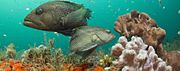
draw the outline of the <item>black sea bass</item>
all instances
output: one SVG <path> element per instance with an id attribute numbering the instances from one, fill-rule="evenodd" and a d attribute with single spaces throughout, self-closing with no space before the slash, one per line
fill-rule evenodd
<path id="1" fill-rule="evenodd" d="M 110 30 L 98 27 L 88 26 L 82 26 L 78 28 L 76 28 L 76 29 L 73 36 L 72 37 L 70 43 L 70 50 L 76 54 L 81 55 L 83 57 L 85 57 L 92 53 L 96 48 L 97 47 L 107 43 L 113 40 L 115 37 L 111 32 Z"/>
<path id="2" fill-rule="evenodd" d="M 34 10 L 28 15 L 26 17 L 24 20 L 24 25 L 29 27 L 41 30 L 56 32 L 69 36 L 72 36 L 72 31 L 73 29 L 81 26 L 85 26 L 87 25 L 86 20 L 90 18 L 91 15 L 90 14 L 91 11 L 83 6 L 79 4 L 71 3 L 73 2 L 63 1 L 52 1 L 41 5 L 39 7 Z"/>

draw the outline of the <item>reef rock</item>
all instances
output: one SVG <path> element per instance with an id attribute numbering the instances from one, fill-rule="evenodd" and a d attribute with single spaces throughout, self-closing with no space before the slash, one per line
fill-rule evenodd
<path id="1" fill-rule="evenodd" d="M 166 34 L 165 30 L 161 29 L 163 28 L 158 27 L 155 21 L 151 18 L 150 17 L 148 14 L 144 13 L 140 13 L 136 11 L 132 11 L 132 12 L 125 15 L 119 17 L 115 23 L 114 29 L 119 33 L 122 35 L 127 37 L 136 36 L 142 37 L 143 41 L 148 45 L 153 46 L 155 48 L 156 52 L 160 57 L 164 57 L 165 52 L 164 51 L 162 46 L 162 42 Z"/>
<path id="2" fill-rule="evenodd" d="M 115 46 L 112 47 L 112 53 L 113 53 L 114 53 L 114 51 L 114 50 L 121 49 L 121 51 L 119 51 L 119 56 L 116 60 L 112 62 L 115 66 L 117 68 L 119 68 L 119 70 L 126 71 L 172 71 L 172 67 L 167 65 L 165 61 L 164 61 L 160 58 L 158 56 L 155 52 L 154 48 L 151 46 L 146 45 L 140 37 L 134 37 L 134 35 L 131 39 L 131 41 L 124 42 L 124 40 L 127 40 L 124 36 L 122 38 L 121 36 L 118 42 Z M 114 54 L 112 54 L 113 56 Z M 116 54 L 115 56 L 117 56 Z M 116 51 L 115 54 L 116 52 L 117 53 Z"/>

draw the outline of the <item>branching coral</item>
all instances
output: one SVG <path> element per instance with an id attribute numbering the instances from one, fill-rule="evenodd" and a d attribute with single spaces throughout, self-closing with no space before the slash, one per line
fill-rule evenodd
<path id="1" fill-rule="evenodd" d="M 122 38 L 121 36 L 118 42 L 115 46 L 112 47 L 112 55 L 117 56 L 119 56 L 115 54 L 115 55 L 113 54 L 114 50 L 120 49 L 121 51 L 117 52 L 120 54 L 118 59 L 114 61 L 113 62 L 114 65 L 118 68 L 122 69 L 122 71 L 140 71 L 138 70 L 143 71 L 172 71 L 172 70 L 171 66 L 167 66 L 165 61 L 164 61 L 160 58 L 158 58 L 158 56 L 155 52 L 154 48 L 151 46 L 146 45 L 140 37 L 134 37 L 134 36 L 130 39 L 132 40 L 128 42 L 126 41 L 125 43 L 125 40 L 127 40 L 124 36 Z"/>

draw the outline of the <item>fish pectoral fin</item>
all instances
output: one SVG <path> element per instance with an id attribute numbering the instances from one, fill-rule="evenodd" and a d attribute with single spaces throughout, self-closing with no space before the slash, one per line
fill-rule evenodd
<path id="1" fill-rule="evenodd" d="M 83 51 L 87 51 L 97 47 L 99 45 L 96 44 L 94 45 L 93 45 L 90 47 L 86 49 L 81 50 Z"/>
<path id="2" fill-rule="evenodd" d="M 95 51 L 95 50 L 97 46 L 95 47 L 89 47 L 92 48 L 87 50 L 81 51 L 76 52 L 76 54 L 82 56 L 82 58 L 86 58 L 88 56 L 94 51 Z"/>
<path id="3" fill-rule="evenodd" d="M 73 12 L 69 14 L 65 17 L 63 19 L 64 21 L 62 22 L 67 23 L 72 23 L 82 21 L 86 19 L 84 18 L 88 18 L 88 14 L 90 14 L 90 10 L 87 9 L 83 7 L 81 8 L 80 9 Z"/>
<path id="4" fill-rule="evenodd" d="M 72 33 L 72 29 L 68 29 L 66 30 L 62 30 L 57 32 L 60 33 L 61 33 L 66 36 L 72 36 L 73 32 Z"/>

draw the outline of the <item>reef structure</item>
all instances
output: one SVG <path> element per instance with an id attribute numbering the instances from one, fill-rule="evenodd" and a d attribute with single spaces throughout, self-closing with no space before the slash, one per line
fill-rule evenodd
<path id="1" fill-rule="evenodd" d="M 143 13 L 140 13 L 136 11 L 132 11 L 132 12 L 125 15 L 119 17 L 115 23 L 115 25 L 114 29 L 119 33 L 122 35 L 127 37 L 136 36 L 142 37 L 143 41 L 147 44 L 154 47 L 157 52 L 158 50 L 157 54 L 161 57 L 164 57 L 165 55 L 164 56 L 164 51 L 162 46 L 162 42 L 166 34 L 165 30 L 159 27 L 158 26 L 154 20 L 147 14 L 142 12 Z"/>
<path id="2" fill-rule="evenodd" d="M 141 13 L 137 11 L 133 11 L 130 13 L 126 14 L 119 17 L 118 18 L 116 22 L 115 23 L 114 27 L 115 31 L 116 31 L 121 35 L 126 37 L 129 38 L 133 36 L 136 36 L 141 37 L 145 44 L 146 44 L 153 47 L 155 50 L 155 51 L 159 57 L 163 59 L 164 61 L 168 61 L 166 62 L 173 67 L 173 71 L 179 71 L 180 69 L 180 64 L 179 66 L 180 60 L 179 62 L 180 58 L 178 58 L 180 55 L 180 53 L 176 51 L 168 52 L 167 52 L 163 49 L 163 45 L 162 43 L 164 39 L 166 34 L 165 30 L 159 27 L 158 26 L 156 22 L 147 14 L 142 12 L 143 13 Z M 122 51 L 121 49 L 117 49 L 119 50 L 115 50 L 117 51 L 112 54 L 115 54 L 120 55 L 116 52 Z M 126 45 L 123 43 L 128 41 L 123 41 L 122 45 Z"/>
<path id="3" fill-rule="evenodd" d="M 121 36 L 123 37 L 120 37 L 117 44 L 113 46 L 111 51 L 112 55 L 117 56 L 117 59 L 116 60 L 112 62 L 115 66 L 115 67 L 120 68 L 117 70 L 128 71 L 172 71 L 172 67 L 168 65 L 167 64 L 163 59 L 159 58 L 157 54 L 155 52 L 154 48 L 151 46 L 146 45 L 140 37 L 135 37 L 134 35 L 131 39 L 131 41 L 127 41 L 126 37 L 125 36 Z"/>
<path id="4" fill-rule="evenodd" d="M 13 43 L 9 44 L 6 48 L 6 53 L 8 56 L 6 57 L 11 58 L 15 58 L 16 54 L 16 52 L 15 45 Z"/>

